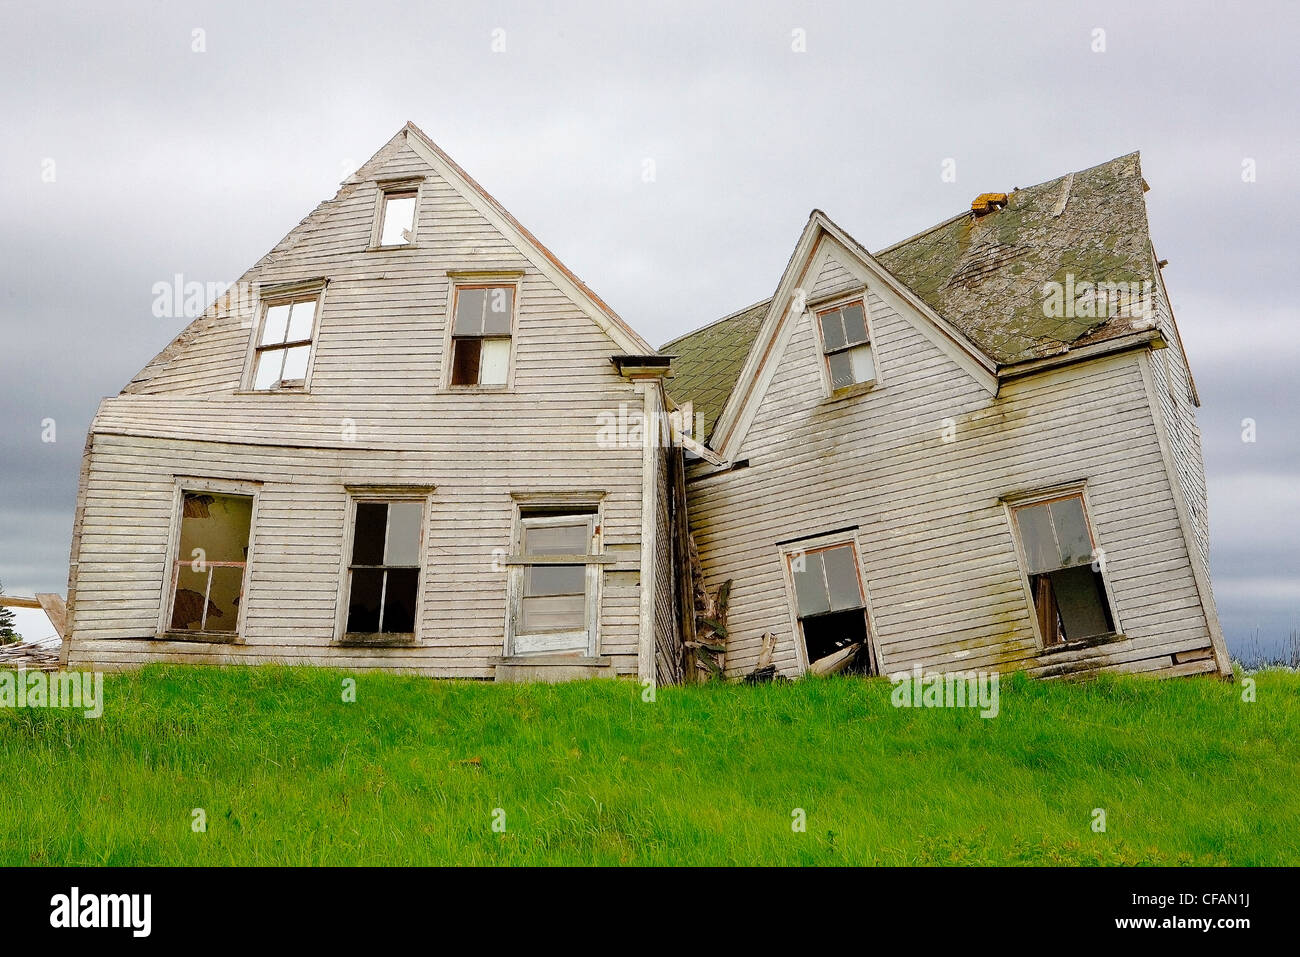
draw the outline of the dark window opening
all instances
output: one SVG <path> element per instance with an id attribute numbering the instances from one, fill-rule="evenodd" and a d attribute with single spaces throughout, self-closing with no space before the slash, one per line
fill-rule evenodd
<path id="1" fill-rule="evenodd" d="M 808 662 L 813 663 L 855 645 L 865 646 L 867 638 L 865 613 L 859 609 L 843 612 L 832 613 L 801 619 Z M 859 659 L 865 663 L 867 655 L 860 655 Z"/>
<path id="2" fill-rule="evenodd" d="M 1046 647 L 1104 637 L 1114 633 L 1115 625 L 1106 591 L 1104 576 L 1095 548 L 1082 497 L 1075 493 L 1050 501 L 1017 508 L 1014 513 L 1024 552 L 1039 631 Z"/>
<path id="3" fill-rule="evenodd" d="M 810 670 L 840 670 L 867 674 L 872 672 L 865 604 L 858 568 L 857 556 L 853 545 L 846 543 L 803 552 L 792 552 L 789 556 L 791 574 L 795 587 L 796 609 Z"/>
<path id="4" fill-rule="evenodd" d="M 1031 581 L 1040 630 L 1045 644 L 1048 646 L 1106 636 L 1114 632 L 1114 624 L 1106 597 L 1101 573 L 1087 565 L 1034 576 Z"/>
<path id="5" fill-rule="evenodd" d="M 422 537 L 423 503 L 414 501 L 395 502 L 359 502 L 356 507 L 349 577 L 348 613 L 346 631 L 350 634 L 414 634 L 419 589 L 420 547 Z"/>

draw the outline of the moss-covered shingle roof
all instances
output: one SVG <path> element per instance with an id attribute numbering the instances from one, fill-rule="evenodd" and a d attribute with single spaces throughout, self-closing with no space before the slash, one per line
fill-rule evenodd
<path id="1" fill-rule="evenodd" d="M 1043 309 L 1044 285 L 1052 280 L 1064 284 L 1068 273 L 1078 282 L 1140 283 L 1154 280 L 1139 154 L 1135 152 L 1060 178 L 1008 193 L 1006 206 L 976 217 L 967 211 L 876 254 L 877 261 L 1000 366 L 1056 355 L 1083 341 L 1091 343 L 1126 335 L 1139 326 L 1128 318 L 1048 317 Z M 708 435 L 725 404 L 760 328 L 770 299 L 666 344 L 660 351 L 678 356 L 668 390 L 677 402 L 692 400 Z"/>
<path id="2" fill-rule="evenodd" d="M 699 438 L 706 438 L 711 431 L 736 381 L 765 316 L 770 299 L 756 304 L 664 345 L 659 352 L 677 357 L 672 362 L 673 375 L 668 381 L 669 394 L 678 402 L 692 401 L 697 422 L 702 424 L 703 433 Z"/>

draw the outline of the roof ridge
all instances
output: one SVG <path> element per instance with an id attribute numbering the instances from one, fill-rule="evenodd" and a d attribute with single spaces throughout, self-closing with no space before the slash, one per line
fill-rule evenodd
<path id="1" fill-rule="evenodd" d="M 1085 168 L 1065 173 L 1025 187 L 1018 187 L 1012 190 L 1011 194 L 1048 185 L 1062 180 L 1069 176 L 1078 176 L 1130 157 L 1140 157 L 1140 150 L 1133 150 Z M 924 236 L 950 225 L 969 214 L 969 210 L 963 210 L 955 215 L 878 250 L 873 255 L 878 257 L 901 247 Z"/>

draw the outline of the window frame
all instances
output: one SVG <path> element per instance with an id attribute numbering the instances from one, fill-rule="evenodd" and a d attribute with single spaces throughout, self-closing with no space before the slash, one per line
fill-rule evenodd
<path id="1" fill-rule="evenodd" d="M 376 188 L 376 199 L 368 252 L 386 252 L 414 248 L 419 244 L 419 229 L 420 213 L 424 197 L 425 177 L 403 177 L 375 181 Z M 411 239 L 408 243 L 386 244 L 381 243 L 388 198 L 393 194 L 405 193 L 415 193 L 415 206 L 412 218 Z"/>
<path id="2" fill-rule="evenodd" d="M 518 329 L 523 273 L 518 271 L 505 272 L 448 272 L 449 280 L 442 366 L 439 392 L 509 392 L 514 390 Z M 453 330 L 461 290 L 507 288 L 512 290 L 510 329 L 509 336 L 457 337 Z M 462 338 L 495 339 L 509 338 L 509 350 L 505 382 L 492 384 L 474 383 L 456 384 L 452 382 L 454 370 L 456 341 Z"/>
<path id="3" fill-rule="evenodd" d="M 241 585 L 241 597 L 248 597 L 255 552 L 259 508 L 262 483 L 257 481 L 217 479 L 202 476 L 174 475 L 171 514 L 161 592 L 161 598 L 155 632 L 156 640 L 236 644 L 244 641 L 248 602 L 241 599 L 233 632 L 180 631 L 171 628 L 178 575 L 178 568 L 184 497 L 186 493 L 205 493 L 222 496 L 236 496 L 252 498 L 249 524 L 248 543 Z"/>
<path id="4" fill-rule="evenodd" d="M 825 394 L 828 399 L 837 399 L 877 389 L 883 386 L 883 379 L 869 299 L 869 290 L 864 287 L 845 292 L 841 292 L 811 302 L 806 306 L 814 328 L 814 334 L 820 358 L 819 368 Z M 852 344 L 828 352 L 821 321 L 823 315 L 859 303 L 863 309 L 864 325 L 867 337 L 865 341 Z M 870 349 L 874 375 L 871 379 L 838 387 L 834 386 L 830 366 L 830 358 L 832 354 L 845 353 L 864 345 Z"/>
<path id="5" fill-rule="evenodd" d="M 543 647 L 548 641 L 557 644 L 582 640 L 586 657 L 593 658 L 599 654 L 603 568 L 610 560 L 605 551 L 603 501 L 587 499 L 516 499 L 513 508 L 510 545 L 505 561 L 507 580 L 503 656 L 508 657 L 528 657 L 552 654 L 573 654 L 572 649 Z M 528 567 L 540 564 L 585 565 L 584 627 L 579 630 L 547 632 L 523 632 L 517 627 L 521 614 L 525 573 Z M 588 519 L 590 551 L 580 557 L 583 561 L 539 562 L 538 558 L 552 559 L 571 556 L 550 555 L 528 556 L 523 551 L 524 528 L 556 524 L 565 519 L 572 520 L 584 516 Z M 519 649 L 520 637 L 529 639 L 530 648 Z"/>
<path id="6" fill-rule="evenodd" d="M 409 646 L 423 641 L 423 623 L 427 585 L 428 555 L 434 487 L 428 486 L 347 485 L 345 489 L 348 501 L 344 510 L 344 525 L 333 645 L 358 647 Z M 398 633 L 347 632 L 349 607 L 351 598 L 352 553 L 355 538 L 357 507 L 362 503 L 384 504 L 417 503 L 421 505 L 420 538 L 418 553 L 418 571 L 413 631 Z M 409 566 L 382 566 L 386 567 L 413 567 Z"/>
<path id="7" fill-rule="evenodd" d="M 326 280 L 314 280 L 308 283 L 278 286 L 263 290 L 259 299 L 241 383 L 240 392 L 257 395 L 306 393 L 310 392 L 317 342 L 319 335 L 327 285 Z M 310 338 L 263 347 L 260 343 L 270 307 L 293 304 L 314 300 L 315 305 Z M 255 387 L 258 358 L 262 353 L 270 351 L 286 351 L 306 343 L 308 347 L 307 366 L 301 384 L 284 385 L 284 380 L 269 388 L 259 389 Z"/>
<path id="8" fill-rule="evenodd" d="M 1032 586 L 1029 562 L 1016 512 L 1025 508 L 1075 498 L 1080 500 L 1094 556 L 1100 551 L 1104 554 L 1104 546 L 1100 546 L 1086 481 L 1077 481 L 1026 492 L 1016 492 L 1001 498 L 1012 539 L 1032 633 L 1040 655 L 1091 647 L 1122 640 L 1126 637 L 1113 590 L 1111 577 L 1104 565 L 1100 572 L 1103 592 L 1112 626 L 1112 632 L 1080 639 L 1067 640 L 1054 644 L 1047 644 L 1039 624 L 1039 613 Z"/>
<path id="9" fill-rule="evenodd" d="M 808 554 L 846 545 L 852 548 L 862 604 L 860 608 L 864 615 L 870 667 L 873 675 L 886 674 L 876 631 L 865 570 L 862 560 L 863 553 L 857 528 L 852 530 L 819 534 L 779 544 L 777 550 L 786 591 L 788 617 L 795 646 L 797 662 L 801 673 L 806 673 L 812 663 L 808 658 L 792 563 L 795 554 Z"/>

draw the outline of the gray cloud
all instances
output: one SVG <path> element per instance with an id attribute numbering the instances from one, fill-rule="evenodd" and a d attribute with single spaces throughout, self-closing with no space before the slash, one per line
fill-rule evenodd
<path id="1" fill-rule="evenodd" d="M 768 3 L 716 5 L 500 4 L 484 7 L 378 4 L 249 5 L 0 5 L 0 110 L 6 122 L 0 161 L 0 308 L 4 427 L 0 431 L 0 576 L 13 591 L 62 590 L 78 462 L 86 426 L 100 397 L 114 392 L 178 331 L 179 323 L 150 315 L 151 285 L 176 273 L 203 281 L 232 281 L 410 118 L 420 125 L 654 343 L 770 295 L 810 209 L 818 206 L 874 250 L 960 211 L 976 193 L 1032 184 L 1140 147 L 1154 235 L 1202 397 L 1217 592 L 1230 641 L 1297 628 L 1296 492 L 1299 335 L 1289 282 L 1300 247 L 1300 194 L 1293 188 L 1300 143 L 1294 117 L 1298 12 L 1292 4 L 1145 3 L 868 5 Z M 1242 444 L 1240 422 L 1257 419 L 1258 442 Z M 56 419 L 58 442 L 40 442 L 42 419 Z M 957 161 L 956 183 L 940 181 L 943 159 Z M 1257 182 L 1241 182 L 1243 159 L 1255 159 Z M 806 30 L 807 53 L 791 51 L 794 29 Z M 1093 29 L 1105 29 L 1106 52 L 1092 53 Z M 55 160 L 56 182 L 40 181 L 43 160 Z M 505 30 L 505 53 L 492 53 L 492 30 Z M 207 52 L 191 52 L 193 30 L 203 29 Z M 654 182 L 641 179 L 645 159 L 655 162 Z"/>

